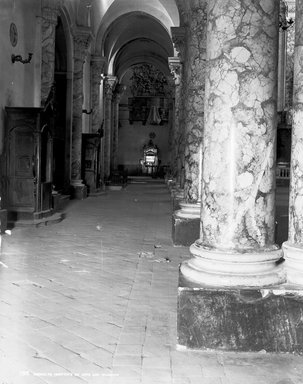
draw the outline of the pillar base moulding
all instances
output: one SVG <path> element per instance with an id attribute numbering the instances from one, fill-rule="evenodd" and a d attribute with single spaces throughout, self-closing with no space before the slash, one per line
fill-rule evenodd
<path id="1" fill-rule="evenodd" d="M 87 198 L 87 186 L 83 184 L 83 181 L 81 180 L 72 180 L 71 183 L 72 189 L 73 187 L 73 192 L 72 196 L 73 198 L 81 200 Z"/>
<path id="2" fill-rule="evenodd" d="M 274 246 L 269 249 L 259 250 L 243 253 L 233 251 L 210 249 L 203 246 L 197 241 L 191 245 L 190 250 L 193 258 L 181 264 L 180 270 L 184 277 L 189 280 L 206 286 L 219 287 L 262 287 L 278 285 L 286 282 L 286 274 L 283 263 L 279 263 L 282 257 L 282 251 Z"/>
<path id="3" fill-rule="evenodd" d="M 200 219 L 201 204 L 200 202 L 194 203 L 189 203 L 182 201 L 178 204 L 180 205 L 180 210 L 176 212 L 175 211 L 176 216 L 180 218 L 191 219 Z"/>
<path id="4" fill-rule="evenodd" d="M 290 284 L 294 284 L 298 285 L 303 286 L 303 246 L 297 244 L 295 245 L 288 242 L 284 242 L 282 248 L 284 253 L 285 261 L 285 267 L 287 275 L 287 282 Z"/>
<path id="5" fill-rule="evenodd" d="M 200 232 L 200 207 L 201 207 L 199 203 L 193 204 L 183 202 L 179 202 L 180 210 L 174 212 L 172 222 L 172 236 L 173 244 L 177 246 L 189 246 L 195 241 L 199 238 Z"/>

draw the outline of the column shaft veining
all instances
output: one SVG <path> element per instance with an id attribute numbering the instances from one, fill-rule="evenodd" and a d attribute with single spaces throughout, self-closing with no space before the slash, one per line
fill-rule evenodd
<path id="1" fill-rule="evenodd" d="M 179 122 L 180 118 L 181 94 L 181 87 L 182 65 L 180 57 L 169 57 L 169 64 L 170 70 L 173 75 L 175 85 L 174 89 L 175 93 L 174 98 L 174 111 L 172 129 L 171 142 L 171 159 L 170 168 L 171 176 L 180 188 L 180 180 L 178 175 L 180 174 L 179 165 L 178 159 L 180 154 L 181 140 L 180 126 Z"/>
<path id="2" fill-rule="evenodd" d="M 83 27 L 74 33 L 74 61 L 73 84 L 73 110 L 72 133 L 72 163 L 71 182 L 75 189 L 79 189 L 84 188 L 81 178 L 81 161 L 82 139 L 82 118 L 83 96 L 83 66 L 91 39 L 91 34 L 88 28 Z"/>
<path id="3" fill-rule="evenodd" d="M 302 125 L 303 113 L 303 69 L 302 65 L 303 57 L 303 0 L 296 0 L 296 7 L 295 41 L 294 58 L 293 109 L 292 139 L 291 150 L 291 165 L 290 188 L 289 211 L 289 226 L 288 241 L 283 244 L 283 248 L 286 260 L 288 282 L 303 285 L 303 129 Z"/>
<path id="4" fill-rule="evenodd" d="M 206 39 L 207 17 L 207 2 L 204 0 L 200 0 L 191 5 L 189 21 L 187 29 L 186 45 L 187 47 L 186 56 L 184 64 L 185 69 L 184 73 L 185 91 L 185 102 L 184 106 L 186 119 L 184 120 L 185 140 L 185 154 L 184 158 L 185 176 L 184 190 L 185 194 L 185 202 L 194 203 L 200 202 L 201 196 L 201 164 L 202 148 L 201 148 L 204 123 L 205 74 L 206 64 Z"/>
<path id="5" fill-rule="evenodd" d="M 102 74 L 104 73 L 105 64 L 106 60 L 104 57 L 93 55 L 91 59 L 91 88 L 92 110 L 92 133 L 98 133 L 101 128 L 101 123 L 100 102 L 101 102 L 100 97 L 100 86 L 102 78 Z"/>
<path id="6" fill-rule="evenodd" d="M 174 149 L 173 160 L 173 177 L 177 189 L 184 189 L 184 130 L 182 129 L 182 125 L 184 110 L 183 106 L 184 102 L 183 93 L 184 86 L 183 71 L 183 62 L 185 54 L 185 37 L 186 33 L 184 27 L 172 27 L 171 29 L 174 46 L 179 56 L 170 59 L 170 67 L 175 79 L 175 111 L 174 124 L 173 145 Z"/>
<path id="7" fill-rule="evenodd" d="M 112 138 L 111 140 L 112 134 L 112 105 L 113 93 L 118 79 L 114 76 L 106 76 L 104 84 L 105 105 L 104 108 L 104 176 L 105 180 L 109 178 L 110 174 L 111 166 L 111 146 Z"/>
<path id="8" fill-rule="evenodd" d="M 113 109 L 114 117 L 113 122 L 112 147 L 112 170 L 117 170 L 118 164 L 118 153 L 119 131 L 119 107 L 121 98 L 126 89 L 126 86 L 122 84 L 118 84 L 115 89 L 113 100 L 114 110 Z"/>
<path id="9" fill-rule="evenodd" d="M 58 20 L 59 11 L 61 4 L 61 0 L 43 0 L 42 3 L 42 54 L 41 77 L 41 104 L 44 105 L 54 83 L 55 63 L 55 41 L 56 27 Z"/>
<path id="10" fill-rule="evenodd" d="M 190 279 L 207 284 L 235 286 L 239 285 L 254 286 L 264 286 L 282 282 L 285 278 L 282 267 L 275 262 L 281 258 L 281 252 L 274 243 L 275 213 L 275 170 L 276 124 L 279 2 L 275 0 L 258 0 L 253 2 L 244 0 L 210 0 L 208 4 L 207 61 L 205 96 L 205 123 L 203 139 L 202 199 L 200 238 L 190 249 L 193 257 L 188 263 L 182 263 L 181 272 Z"/>

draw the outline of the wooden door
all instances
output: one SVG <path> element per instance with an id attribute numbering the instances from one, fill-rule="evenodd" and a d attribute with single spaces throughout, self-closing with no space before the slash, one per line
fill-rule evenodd
<path id="1" fill-rule="evenodd" d="M 8 204 L 8 209 L 14 211 L 35 212 L 35 204 L 37 177 L 36 172 L 35 139 L 32 126 L 22 125 L 12 128 L 9 133 L 8 148 L 7 156 L 8 156 L 7 192 Z"/>

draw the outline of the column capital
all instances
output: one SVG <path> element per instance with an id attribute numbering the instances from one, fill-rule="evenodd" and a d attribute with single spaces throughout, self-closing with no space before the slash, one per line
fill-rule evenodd
<path id="1" fill-rule="evenodd" d="M 41 4 L 42 14 L 42 18 L 46 21 L 55 25 L 57 24 L 57 21 L 59 13 L 60 8 L 62 5 L 62 0 L 42 0 L 42 6 Z"/>
<path id="2" fill-rule="evenodd" d="M 181 81 L 182 73 L 182 64 L 180 58 L 181 57 L 169 57 L 168 60 L 168 64 L 171 72 L 173 76 L 174 81 L 176 86 L 179 85 L 180 85 Z"/>
<path id="3" fill-rule="evenodd" d="M 117 77 L 115 76 L 106 76 L 105 78 L 104 87 L 104 91 L 106 99 L 112 99 L 114 90 L 117 83 Z"/>
<path id="4" fill-rule="evenodd" d="M 73 37 L 74 47 L 74 53 L 76 57 L 84 61 L 90 44 L 93 38 L 93 35 L 91 29 L 87 27 L 80 27 L 78 26 L 72 33 Z"/>
<path id="5" fill-rule="evenodd" d="M 180 56 L 182 60 L 184 57 L 185 43 L 186 31 L 186 27 L 171 27 L 172 39 L 174 45 L 179 54 L 177 55 Z"/>

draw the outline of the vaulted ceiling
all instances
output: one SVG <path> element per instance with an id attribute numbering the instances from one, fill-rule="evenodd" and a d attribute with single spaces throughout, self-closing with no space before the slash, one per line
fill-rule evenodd
<path id="1" fill-rule="evenodd" d="M 92 23 L 95 30 L 96 42 L 95 51 L 108 59 L 108 64 L 107 73 L 117 75 L 120 79 L 131 66 L 142 63 L 149 63 L 154 65 L 160 69 L 163 73 L 168 73 L 168 57 L 174 56 L 174 49 L 171 38 L 171 34 L 170 27 L 179 26 L 179 13 L 175 0 L 93 0 L 92 7 Z"/>

